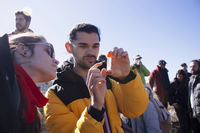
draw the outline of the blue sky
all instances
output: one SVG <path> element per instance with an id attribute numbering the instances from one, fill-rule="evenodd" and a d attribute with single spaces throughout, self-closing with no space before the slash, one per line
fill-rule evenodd
<path id="1" fill-rule="evenodd" d="M 31 15 L 32 19 L 30 27 L 35 33 L 43 35 L 46 39 L 54 45 L 56 53 L 56 57 L 60 62 L 60 66 L 64 60 L 66 60 L 70 55 L 65 49 L 64 45 L 67 40 L 68 34 L 73 25 L 82 22 L 87 22 L 96 25 L 101 30 L 101 40 L 100 53 L 106 53 L 115 46 L 124 48 L 129 54 L 131 64 L 133 63 L 132 58 L 135 54 L 141 54 L 143 63 L 151 72 L 155 69 L 160 59 L 164 59 L 167 63 L 166 67 L 169 71 L 170 80 L 173 80 L 178 69 L 180 69 L 180 64 L 184 62 L 189 65 L 190 61 L 194 59 L 200 59 L 200 57 L 198 53 L 200 48 L 200 0 L 31 0 L 0 0 L 0 37 L 5 33 L 9 33 L 15 29 L 14 12 L 17 10 L 21 10 L 25 7 L 30 7 L 33 11 Z"/>

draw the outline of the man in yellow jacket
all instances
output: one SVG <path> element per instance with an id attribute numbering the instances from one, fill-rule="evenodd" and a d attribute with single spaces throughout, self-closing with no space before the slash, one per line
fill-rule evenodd
<path id="1" fill-rule="evenodd" d="M 59 133 L 97 133 L 95 132 L 102 133 L 106 132 L 109 133 L 123 133 L 124 131 L 120 117 L 118 113 L 122 113 L 126 117 L 131 118 L 138 117 L 146 110 L 148 102 L 148 93 L 144 88 L 140 77 L 136 71 L 130 71 L 130 63 L 128 53 L 121 48 L 116 47 L 108 53 L 112 55 L 111 70 L 106 70 L 104 67 L 102 70 L 98 69 L 103 63 L 96 63 L 96 59 L 99 53 L 100 41 L 99 29 L 94 25 L 86 23 L 81 23 L 74 26 L 69 34 L 69 40 L 65 45 L 68 52 L 72 54 L 74 62 L 73 64 L 67 61 L 57 70 L 57 78 L 54 82 L 54 85 L 47 91 L 46 96 L 49 100 L 44 109 L 46 124 L 46 128 L 48 132 Z M 107 77 L 106 75 L 110 75 L 116 78 L 117 82 Z"/>

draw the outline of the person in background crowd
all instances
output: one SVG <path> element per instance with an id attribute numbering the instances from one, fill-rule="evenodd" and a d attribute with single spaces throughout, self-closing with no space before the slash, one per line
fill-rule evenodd
<path id="1" fill-rule="evenodd" d="M 169 88 L 170 84 L 169 80 L 168 71 L 165 67 L 167 63 L 165 62 L 167 61 L 161 60 L 158 63 L 158 65 L 156 69 L 152 71 L 149 77 L 149 84 L 151 88 L 153 91 L 154 92 L 158 95 L 158 100 L 162 102 L 163 105 L 167 108 L 168 101 L 167 99 L 167 95 Z"/>
<path id="2" fill-rule="evenodd" d="M 106 55 L 103 54 L 99 55 L 99 56 L 97 60 L 97 62 L 102 62 L 102 64 L 99 68 L 100 70 L 104 68 L 107 68 L 107 59 Z M 113 76 L 108 76 L 111 77 Z M 115 81 L 114 77 L 113 78 Z"/>
<path id="3" fill-rule="evenodd" d="M 99 29 L 94 25 L 86 23 L 79 23 L 73 27 L 69 34 L 69 41 L 65 44 L 67 51 L 73 55 L 74 64 L 66 63 L 57 69 L 57 78 L 54 82 L 54 85 L 47 91 L 46 96 L 49 100 L 48 104 L 45 106 L 44 111 L 46 122 L 46 127 L 48 132 L 64 132 L 68 133 L 72 132 L 83 133 L 93 133 L 97 132 L 102 133 L 124 133 L 124 129 L 118 112 L 122 113 L 127 117 L 131 118 L 140 116 L 146 109 L 148 102 L 148 94 L 143 85 L 140 77 L 136 71 L 130 71 L 130 63 L 127 52 L 120 48 L 115 47 L 113 51 L 109 51 L 112 56 L 111 70 L 107 71 L 104 67 L 101 71 L 97 68 L 102 65 L 102 62 L 96 64 L 96 59 L 98 55 L 100 46 L 100 36 Z M 108 79 L 106 75 L 111 75 L 118 79 L 118 83 L 112 79 Z"/>
<path id="4" fill-rule="evenodd" d="M 8 34 L 9 37 L 16 34 L 28 32 L 32 32 L 33 34 L 33 32 L 30 28 L 29 30 L 29 26 L 31 22 L 31 17 L 29 13 L 25 11 L 16 11 L 15 13 L 15 17 L 16 27 L 15 31 L 11 32 L 13 33 Z"/>
<path id="5" fill-rule="evenodd" d="M 181 69 L 184 70 L 185 74 L 186 72 L 187 78 L 188 83 L 189 81 L 189 79 L 192 74 L 187 71 L 187 64 L 186 63 L 182 63 L 181 65 Z"/>
<path id="6" fill-rule="evenodd" d="M 190 77 L 192 74 L 187 71 L 187 64 L 186 63 L 182 63 L 181 65 L 181 69 L 185 71 L 187 78 L 187 86 L 190 78 Z M 190 118 L 190 114 L 191 113 L 187 112 L 188 122 L 188 133 L 191 133 L 191 127 Z M 188 89 L 188 87 L 186 88 Z M 187 91 L 188 91 L 189 90 L 187 90 Z"/>
<path id="7" fill-rule="evenodd" d="M 56 70 L 59 63 L 55 58 L 54 50 L 52 45 L 46 41 L 46 40 L 43 36 L 30 33 L 25 33 L 21 34 L 15 35 L 9 38 L 10 48 L 11 53 L 14 63 L 14 68 L 17 84 L 19 91 L 19 103 L 17 104 L 18 100 L 12 102 L 16 103 L 15 106 L 19 106 L 17 111 L 18 116 L 19 120 L 16 124 L 17 127 L 18 123 L 20 128 L 16 128 L 15 132 L 19 132 L 16 130 L 19 129 L 21 133 L 41 133 L 40 125 L 41 123 L 40 119 L 41 115 L 37 108 L 37 107 L 41 108 L 48 102 L 48 98 L 44 97 L 37 87 L 35 83 L 50 81 L 56 77 Z M 0 109 L 3 113 L 4 108 Z M 4 36 L 4 40 L 7 36 Z M 0 119 L 3 119 L 2 116 Z M 7 111 L 9 110 L 4 110 Z"/>
<path id="8" fill-rule="evenodd" d="M 134 133 L 162 133 L 162 131 L 160 127 L 161 126 L 159 120 L 158 114 L 156 109 L 153 103 L 149 100 L 149 102 L 147 108 L 144 113 L 140 116 L 136 118 L 131 118 L 133 119 L 126 118 L 126 124 L 132 128 L 133 132 Z M 152 94 L 151 90 L 146 87 L 145 88 L 148 92 L 149 93 L 149 97 L 153 97 L 153 92 Z"/>
<path id="9" fill-rule="evenodd" d="M 145 67 L 141 61 L 142 57 L 138 54 L 136 54 L 133 58 L 133 65 L 130 66 L 131 71 L 132 70 L 135 70 L 140 74 L 142 81 L 144 85 L 146 84 L 145 77 L 145 76 L 149 76 L 150 74 L 149 70 Z"/>
<path id="10" fill-rule="evenodd" d="M 184 70 L 178 70 L 175 77 L 173 82 L 170 84 L 170 88 L 167 97 L 168 95 L 168 98 L 169 104 L 173 106 L 175 110 L 179 120 L 180 126 L 180 133 L 188 133 L 188 118 L 187 116 L 188 102 L 187 103 L 188 97 L 187 80 L 187 76 Z"/>
<path id="11" fill-rule="evenodd" d="M 106 63 L 107 62 L 107 58 L 106 55 L 102 54 L 100 56 L 99 54 L 98 61 L 101 62 L 105 62 Z"/>
<path id="12" fill-rule="evenodd" d="M 189 91 L 188 90 L 189 99 L 188 97 L 189 104 L 190 120 L 192 129 L 194 133 L 200 133 L 200 62 L 197 60 L 192 60 L 190 63 L 190 70 L 192 74 L 192 76 L 190 78 L 188 85 L 188 89 Z"/>

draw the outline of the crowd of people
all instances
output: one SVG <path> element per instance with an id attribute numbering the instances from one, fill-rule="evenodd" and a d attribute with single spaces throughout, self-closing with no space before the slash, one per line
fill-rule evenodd
<path id="1" fill-rule="evenodd" d="M 187 72 L 187 64 L 183 63 L 180 70 L 178 70 L 173 82 L 169 82 L 168 71 L 165 67 L 167 63 L 165 60 L 160 60 L 156 69 L 151 72 L 147 69 L 141 61 L 142 57 L 137 53 L 133 58 L 133 63 L 131 66 L 128 52 L 121 48 L 115 47 L 107 53 L 112 55 L 111 65 L 111 69 L 107 70 L 107 60 L 106 55 L 102 55 L 98 56 L 99 52 L 101 37 L 98 29 L 95 25 L 87 23 L 81 23 L 74 25 L 68 35 L 68 40 L 65 45 L 67 51 L 72 55 L 70 59 L 65 61 L 58 69 L 59 61 L 55 59 L 55 55 L 53 45 L 46 40 L 42 35 L 37 35 L 29 27 L 31 21 L 31 17 L 26 11 L 15 11 L 16 30 L 8 34 L 6 34 L 0 38 L 0 58 L 3 63 L 0 67 L 1 75 L 1 90 L 0 103 L 3 108 L 0 115 L 0 132 L 40 133 L 42 123 L 45 123 L 46 131 L 56 133 L 61 132 L 94 133 L 92 132 L 109 133 L 129 133 L 133 132 L 142 133 L 159 133 L 163 132 L 159 125 L 158 116 L 153 105 L 149 100 L 153 92 L 158 96 L 157 98 L 167 109 L 168 103 L 174 107 L 180 122 L 180 132 L 183 133 L 189 132 L 191 127 L 193 132 L 198 133 L 200 132 L 200 63 L 198 60 L 192 60 L 190 64 L 191 74 Z M 46 82 L 54 80 L 53 85 L 48 90 L 44 96 L 37 87 L 37 83 Z M 131 123 L 131 127 L 121 119 L 120 114 L 123 114 Z M 149 81 L 150 89 L 147 89 L 145 76 L 149 76 Z M 44 122 L 41 113 L 38 109 L 44 107 Z"/>
<path id="2" fill-rule="evenodd" d="M 176 112 L 180 124 L 180 128 L 179 132 L 184 133 L 189 133 L 193 132 L 196 133 L 200 132 L 200 124 L 199 117 L 200 119 L 199 108 L 199 103 L 200 97 L 198 91 L 200 83 L 200 60 L 192 60 L 190 63 L 190 69 L 191 73 L 190 74 L 187 70 L 187 64 L 183 63 L 180 65 L 181 69 L 177 71 L 176 76 L 172 82 L 170 83 L 168 75 L 168 71 L 166 68 L 166 64 L 167 64 L 165 60 L 160 60 L 158 63 L 157 68 L 150 73 L 150 77 L 148 71 L 144 65 L 142 65 L 141 60 L 141 56 L 137 54 L 133 58 L 133 65 L 131 65 L 131 69 L 133 70 L 135 69 L 140 75 L 142 79 L 143 83 L 145 83 L 144 75 L 145 76 L 149 76 L 149 83 L 150 87 L 152 90 L 156 95 L 158 100 L 161 101 L 165 108 L 168 108 L 168 103 L 172 106 L 173 106 Z M 141 126 L 137 128 L 141 133 Z M 153 113 L 150 115 L 154 115 L 153 119 L 157 118 Z M 139 124 L 143 125 L 144 121 L 143 121 Z M 156 130 L 156 126 L 154 126 L 154 130 Z M 153 131 L 151 130 L 149 129 L 149 132 Z M 147 108 L 146 112 L 149 109 Z M 148 130 L 148 126 L 147 129 L 145 130 Z"/>

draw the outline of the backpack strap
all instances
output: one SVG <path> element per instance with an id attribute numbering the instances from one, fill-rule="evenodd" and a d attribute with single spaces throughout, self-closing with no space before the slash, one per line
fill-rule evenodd
<path id="1" fill-rule="evenodd" d="M 142 120 L 144 126 L 145 132 L 146 133 L 147 133 L 146 124 L 145 123 L 143 113 L 140 117 Z"/>
<path id="2" fill-rule="evenodd" d="M 126 118 L 126 123 L 131 129 L 132 127 L 132 123 L 130 118 Z"/>

